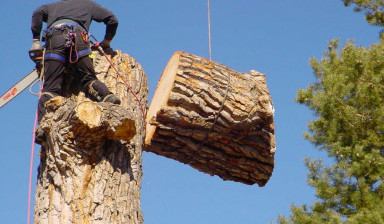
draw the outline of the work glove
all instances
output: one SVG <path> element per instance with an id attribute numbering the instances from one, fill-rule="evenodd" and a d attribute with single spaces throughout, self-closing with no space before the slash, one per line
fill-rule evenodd
<path id="1" fill-rule="evenodd" d="M 35 63 L 36 64 L 35 68 L 36 68 L 39 74 L 41 74 L 42 64 L 42 56 L 43 58 L 42 52 L 41 54 L 43 48 L 42 47 L 39 39 L 33 39 L 33 43 L 31 48 L 29 52 L 29 54 L 31 58 Z M 35 51 L 37 52 L 34 52 Z"/>
<path id="2" fill-rule="evenodd" d="M 42 49 L 42 47 L 39 39 L 33 39 L 33 43 L 31 49 L 32 50 L 38 50 Z"/>

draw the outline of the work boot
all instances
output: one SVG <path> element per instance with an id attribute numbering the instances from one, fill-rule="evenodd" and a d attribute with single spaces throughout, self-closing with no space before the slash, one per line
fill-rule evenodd
<path id="1" fill-rule="evenodd" d="M 106 96 L 103 100 L 103 102 L 109 102 L 114 104 L 118 104 L 118 106 L 121 102 L 120 99 L 113 94 L 110 94 Z"/>
<path id="2" fill-rule="evenodd" d="M 116 104 L 120 104 L 120 100 L 110 92 L 106 85 L 98 80 L 94 80 L 88 85 L 87 90 L 89 94 L 100 102 L 110 102 Z"/>
<path id="3" fill-rule="evenodd" d="M 42 143 L 46 141 L 46 137 L 45 133 L 40 126 L 41 125 L 39 125 L 36 130 L 35 133 L 35 143 L 41 145 L 42 145 Z"/>

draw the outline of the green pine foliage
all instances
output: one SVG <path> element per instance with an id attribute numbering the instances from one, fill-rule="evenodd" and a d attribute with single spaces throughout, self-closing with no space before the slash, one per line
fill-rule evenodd
<path id="1" fill-rule="evenodd" d="M 384 1 L 382 0 L 341 0 L 343 1 L 345 6 L 355 5 L 354 10 L 359 12 L 360 11 L 364 11 L 366 16 L 366 20 L 371 24 L 373 25 L 384 26 Z"/>
<path id="2" fill-rule="evenodd" d="M 384 39 L 378 43 L 367 48 L 355 46 L 352 41 L 339 48 L 338 40 L 330 41 L 328 49 L 321 60 L 311 59 L 311 65 L 317 80 L 306 89 L 298 91 L 296 101 L 308 107 L 314 112 L 316 119 L 309 123 L 309 133 L 304 134 L 306 138 L 321 150 L 325 151 L 334 163 L 326 166 L 320 159 L 314 160 L 306 159 L 306 165 L 309 171 L 308 178 L 309 185 L 315 187 L 317 200 L 312 206 L 292 206 L 291 210 L 292 214 L 289 218 L 281 216 L 277 219 L 279 224 L 320 224 L 329 223 L 336 224 L 340 223 L 357 224 L 377 224 L 384 223 L 384 185 L 383 181 L 384 173 Z M 373 2 L 371 1 L 358 1 L 362 2 Z"/>

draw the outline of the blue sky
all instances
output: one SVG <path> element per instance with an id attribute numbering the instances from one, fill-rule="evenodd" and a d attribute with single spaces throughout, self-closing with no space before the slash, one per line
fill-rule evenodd
<path id="1" fill-rule="evenodd" d="M 306 125 L 313 117 L 309 110 L 293 101 L 297 91 L 315 80 L 308 62 L 310 57 L 320 58 L 327 47 L 327 41 L 339 37 L 341 44 L 352 38 L 357 45 L 367 46 L 378 41 L 379 28 L 367 24 L 362 13 L 356 13 L 350 8 L 345 8 L 341 0 L 273 0 L 211 0 L 212 59 L 241 72 L 247 72 L 252 69 L 265 73 L 275 108 L 276 145 L 275 169 L 269 183 L 263 188 L 227 181 L 207 175 L 181 163 L 149 153 L 143 152 L 142 208 L 145 224 L 263 224 L 274 222 L 279 214 L 288 215 L 290 204 L 310 204 L 315 200 L 314 191 L 306 182 L 307 171 L 303 161 L 305 157 L 324 158 L 324 154 L 319 152 L 302 137 L 302 133 L 307 130 Z M 96 0 L 100 4 L 114 12 L 120 21 L 118 32 L 111 46 L 132 56 L 141 63 L 148 77 L 151 99 L 163 69 L 173 53 L 179 49 L 202 57 L 208 57 L 207 0 Z M 27 223 L 27 207 L 29 164 L 33 127 L 37 98 L 25 90 L 21 95 L 0 110 L 0 223 L 14 224 Z M 3 1 L 0 10 L 2 29 L 0 38 L 1 72 L 0 93 L 4 92 L 31 70 L 34 66 L 27 53 L 32 43 L 30 21 L 33 10 L 39 6 L 54 1 L 46 0 L 13 0 Z M 105 30 L 104 25 L 93 23 L 90 31 L 101 40 Z M 33 178 L 35 187 L 39 158 L 36 151 L 34 158 Z"/>

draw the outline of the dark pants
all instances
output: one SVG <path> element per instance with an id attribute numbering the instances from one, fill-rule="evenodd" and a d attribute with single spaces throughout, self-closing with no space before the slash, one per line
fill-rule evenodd
<path id="1" fill-rule="evenodd" d="M 46 55 L 53 53 L 56 57 L 51 55 L 45 58 L 44 67 L 44 83 L 42 91 L 43 96 L 39 99 L 38 108 L 38 121 L 40 122 L 45 113 L 44 103 L 55 95 L 62 95 L 62 90 L 64 79 L 64 71 L 69 62 L 70 48 L 65 46 L 67 39 L 68 29 L 64 29 L 62 30 L 55 30 L 47 36 L 46 47 Z M 103 82 L 98 81 L 95 72 L 92 59 L 89 56 L 90 52 L 83 55 L 80 55 L 76 62 L 71 65 L 76 72 L 75 75 L 78 75 L 82 86 L 88 89 L 88 85 L 95 81 L 98 87 L 96 90 L 101 99 L 110 94 L 110 92 Z M 80 34 L 81 30 L 75 30 L 76 36 L 76 48 L 77 52 L 90 48 L 89 43 L 84 42 Z M 72 61 L 77 60 L 73 55 L 76 55 L 75 47 L 72 47 Z"/>

